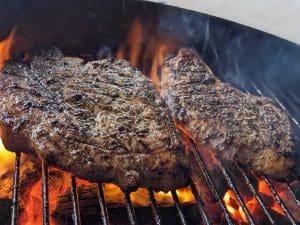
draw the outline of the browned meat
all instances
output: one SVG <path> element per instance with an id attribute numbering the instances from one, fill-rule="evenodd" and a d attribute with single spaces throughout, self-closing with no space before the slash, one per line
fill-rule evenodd
<path id="1" fill-rule="evenodd" d="M 289 169 L 293 167 L 294 163 L 294 157 L 293 144 L 291 136 L 291 126 L 287 115 L 268 98 L 255 96 L 244 93 L 228 84 L 222 82 L 215 76 L 204 62 L 199 57 L 196 52 L 190 49 L 181 49 L 176 56 L 166 61 L 162 68 L 161 95 L 165 100 L 171 111 L 173 117 L 177 123 L 183 126 L 187 133 L 201 145 L 209 148 L 226 159 L 235 160 L 243 164 L 250 166 L 254 169 L 275 178 L 283 178 L 289 174 Z"/>
<path id="2" fill-rule="evenodd" d="M 57 49 L 47 52 L 43 52 L 36 55 L 28 66 L 21 63 L 10 63 L 0 75 L 0 114 L 1 136 L 6 147 L 12 151 L 35 152 L 50 164 L 71 172 L 84 179 L 97 182 L 113 182 L 121 186 L 122 190 L 135 189 L 138 185 L 166 191 L 186 184 L 189 171 L 184 153 L 184 149 L 170 118 L 167 108 L 160 99 L 152 82 L 126 62 L 110 58 L 85 64 L 78 58 L 65 57 Z"/>

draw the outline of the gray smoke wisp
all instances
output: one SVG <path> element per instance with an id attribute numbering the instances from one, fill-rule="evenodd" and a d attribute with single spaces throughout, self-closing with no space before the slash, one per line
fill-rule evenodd
<path id="1" fill-rule="evenodd" d="M 172 36 L 176 36 L 182 40 L 185 45 L 195 48 L 203 59 L 220 79 L 246 92 L 257 95 L 262 95 L 270 97 L 284 110 L 287 112 L 290 117 L 294 132 L 295 146 L 298 154 L 297 173 L 300 174 L 300 78 L 300 46 L 269 34 L 238 24 L 218 18 L 203 14 L 190 11 L 173 8 L 165 8 L 160 11 L 160 23 L 159 32 L 168 33 Z"/>

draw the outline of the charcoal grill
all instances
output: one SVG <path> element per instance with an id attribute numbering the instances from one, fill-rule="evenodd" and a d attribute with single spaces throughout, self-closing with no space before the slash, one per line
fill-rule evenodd
<path id="1" fill-rule="evenodd" d="M 214 183 L 213 178 L 209 172 L 205 163 L 194 142 L 190 139 L 188 139 L 193 153 L 199 167 L 198 174 L 204 177 L 213 195 L 217 201 L 223 212 L 226 222 L 230 225 L 235 223 L 226 208 L 222 200 L 222 196 L 218 191 Z M 241 166 L 236 164 L 236 168 L 240 173 L 245 183 L 262 208 L 265 215 L 271 224 L 277 224 L 275 219 L 257 191 L 254 184 L 252 183 L 247 171 Z M 251 214 L 247 208 L 236 185 L 234 180 L 222 161 L 218 160 L 219 167 L 228 185 L 234 193 L 242 208 L 250 224 L 252 225 L 256 224 Z M 13 195 L 12 211 L 11 218 L 11 225 L 17 225 L 18 217 L 18 198 L 19 182 L 20 160 L 20 154 L 16 154 Z M 42 175 L 43 211 L 43 225 L 49 225 L 49 205 L 48 198 L 49 194 L 48 187 L 48 166 L 43 162 L 42 165 Z M 209 225 L 213 223 L 206 210 L 205 205 L 198 191 L 194 182 L 191 177 L 189 184 L 196 200 L 196 204 L 203 224 Z M 98 186 L 98 194 L 100 213 L 99 224 L 109 225 L 109 215 L 107 205 L 104 196 L 103 184 L 99 183 Z M 76 178 L 72 175 L 71 184 L 71 191 L 73 211 L 73 225 L 81 225 L 77 188 L 76 187 Z M 279 196 L 270 179 L 264 176 L 261 176 L 267 184 L 277 202 L 284 212 L 289 223 L 290 224 L 296 225 L 297 223 L 288 208 Z M 160 212 L 152 189 L 148 190 L 153 217 L 153 222 L 158 225 L 163 224 Z M 130 225 L 135 225 L 139 224 L 135 215 L 135 211 L 130 198 L 130 192 L 126 192 L 124 195 L 125 204 Z M 176 190 L 171 190 L 172 196 L 179 220 L 181 225 L 188 225 L 187 219 L 177 195 Z M 293 190 L 288 183 L 285 183 L 286 188 L 290 193 L 296 203 L 300 208 L 299 200 Z"/>
<path id="2" fill-rule="evenodd" d="M 271 211 L 258 191 L 254 181 L 258 181 L 258 179 L 263 179 L 272 193 L 274 198 L 285 214 L 286 224 L 298 224 L 296 220 L 288 207 L 280 197 L 274 185 L 274 181 L 265 176 L 259 175 L 247 170 L 240 165 L 236 164 L 229 169 L 227 164 L 218 158 L 217 160 L 218 167 L 225 180 L 227 185 L 233 192 L 244 212 L 248 221 L 252 225 L 257 224 L 243 200 L 241 191 L 237 186 L 236 181 L 232 175 L 231 170 L 238 171 L 244 184 L 255 198 L 263 211 L 265 217 L 270 224 L 279 224 L 277 218 L 273 216 Z M 209 187 L 212 196 L 218 204 L 221 210 L 227 224 L 235 224 L 234 220 L 230 215 L 222 199 L 223 195 L 217 187 L 215 183 L 215 177 L 209 170 L 201 154 L 193 140 L 186 137 L 192 153 L 197 165 L 197 170 L 195 173 L 203 177 L 206 182 L 207 187 Z M 241 88 L 252 94 L 271 96 L 282 108 L 290 117 L 294 127 L 295 133 L 300 134 L 300 129 L 299 118 L 295 117 L 295 112 L 286 107 L 287 103 L 282 101 L 282 98 L 272 91 L 270 89 L 263 79 L 250 79 L 246 77 L 246 85 Z M 13 195 L 11 211 L 11 225 L 18 225 L 19 195 L 18 197 L 19 189 L 20 162 L 21 154 L 17 152 L 16 156 L 13 187 Z M 212 219 L 207 210 L 207 205 L 204 204 L 203 198 L 197 188 L 194 181 L 191 177 L 189 184 L 196 200 L 195 205 L 197 206 L 199 219 L 201 218 L 201 223 L 206 225 L 213 224 Z M 49 225 L 49 199 L 48 176 L 48 167 L 45 162 L 42 162 L 42 188 L 43 206 L 41 210 L 43 211 L 43 225 Z M 110 215 L 104 193 L 103 184 L 99 183 L 97 188 L 98 190 L 98 198 L 100 213 L 99 224 L 110 225 Z M 71 178 L 71 191 L 73 215 L 73 225 L 81 225 L 80 206 L 76 184 L 76 179 L 73 175 Z M 209 62 L 212 57 L 219 56 L 215 47 L 210 47 L 211 43 L 208 40 L 209 36 L 206 32 L 203 38 L 203 42 L 196 42 L 194 46 L 198 46 L 205 61 Z M 159 225 L 164 223 L 160 208 L 156 201 L 153 190 L 148 190 L 153 223 Z M 179 200 L 175 189 L 171 191 L 179 223 L 183 225 L 189 224 L 188 217 L 184 211 L 183 206 Z M 140 224 L 136 216 L 135 209 L 132 203 L 129 192 L 125 192 L 124 198 L 129 224 L 132 225 Z M 284 183 L 286 189 L 292 197 L 293 201 L 300 207 L 300 199 L 295 190 L 291 187 L 289 181 Z M 219 60 L 208 63 L 213 69 L 218 67 Z M 205 17 L 205 21 L 217 20 L 211 17 Z M 228 81 L 232 81 L 230 77 L 224 77 L 223 80 Z M 126 3 L 122 2 L 122 10 L 125 10 Z M 298 176 L 294 174 L 293 180 L 298 180 Z M 230 66 L 238 66 L 235 64 Z M 195 17 L 192 14 L 191 18 Z M 166 13 L 168 11 L 162 10 Z M 206 25 L 206 31 L 208 30 Z"/>

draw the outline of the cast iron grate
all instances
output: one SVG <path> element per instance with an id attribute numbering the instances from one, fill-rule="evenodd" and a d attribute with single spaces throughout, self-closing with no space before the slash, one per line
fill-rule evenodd
<path id="1" fill-rule="evenodd" d="M 194 157 L 198 166 L 199 170 L 198 172 L 204 177 L 211 192 L 221 209 L 227 224 L 231 225 L 235 223 L 229 212 L 228 212 L 222 199 L 222 195 L 218 190 L 214 182 L 213 178 L 206 165 L 195 143 L 190 138 L 186 137 L 188 141 Z M 218 159 L 216 160 L 228 186 L 233 192 L 244 212 L 249 224 L 253 225 L 256 224 L 244 201 L 238 188 L 231 174 L 222 161 Z M 269 209 L 260 194 L 256 189 L 247 172 L 242 166 L 236 164 L 236 169 L 240 174 L 243 181 L 249 190 L 255 198 L 262 209 L 264 214 L 268 220 L 270 224 L 277 224 Z M 18 199 L 19 185 L 20 163 L 20 153 L 16 153 L 16 157 L 14 178 L 13 195 L 11 217 L 11 225 L 18 225 Z M 42 170 L 43 219 L 43 225 L 49 225 L 49 205 L 48 198 L 49 194 L 48 187 L 48 168 L 47 166 L 43 161 Z M 196 201 L 196 205 L 202 220 L 202 224 L 211 225 L 212 221 L 206 210 L 205 205 L 198 191 L 194 182 L 191 177 L 189 184 Z M 266 176 L 260 176 L 260 178 L 264 180 L 271 191 L 275 200 L 276 200 L 285 214 L 289 224 L 296 225 L 297 223 L 291 212 L 282 200 L 271 181 Z M 71 184 L 71 192 L 73 212 L 73 225 L 81 225 L 79 205 L 76 183 L 76 178 L 72 175 Z M 99 205 L 101 220 L 101 224 L 106 225 L 110 225 L 108 210 L 104 195 L 103 183 L 98 184 L 98 191 Z M 154 195 L 154 191 L 149 189 L 148 191 L 154 224 L 159 225 L 163 224 L 159 208 Z M 139 224 L 136 217 L 134 208 L 130 196 L 130 192 L 125 192 L 124 197 L 125 204 L 130 225 L 135 225 Z M 180 223 L 183 225 L 189 224 L 185 213 L 177 195 L 176 190 L 172 190 L 171 193 Z M 285 183 L 285 187 L 290 193 L 297 205 L 300 207 L 300 202 L 293 190 L 288 183 Z M 260 94 L 260 90 L 256 89 L 257 93 Z M 300 129 L 299 123 L 295 123 L 298 127 Z"/>
<path id="2" fill-rule="evenodd" d="M 224 204 L 221 195 L 218 191 L 200 153 L 197 149 L 195 143 L 190 139 L 188 139 L 197 162 L 201 171 L 200 171 L 204 176 L 209 187 L 222 210 L 227 223 L 230 224 L 235 224 Z M 242 208 L 248 220 L 249 224 L 256 224 L 245 204 L 237 187 L 233 179 L 228 171 L 220 160 L 218 160 L 219 166 L 228 185 L 234 193 Z M 15 166 L 14 181 L 11 225 L 17 225 L 18 217 L 18 196 L 19 182 L 20 160 L 20 154 L 16 154 L 16 161 Z M 267 217 L 271 225 L 276 223 L 269 210 L 252 183 L 245 170 L 245 169 L 238 165 L 237 168 L 241 174 L 245 183 L 262 208 L 266 217 Z M 50 225 L 49 221 L 48 182 L 48 170 L 47 166 L 43 161 L 42 172 L 43 214 L 43 225 Z M 197 207 L 201 216 L 203 224 L 207 225 L 212 224 L 211 219 L 206 211 L 204 203 L 195 185 L 194 181 L 190 178 L 190 186 L 196 201 Z M 71 184 L 71 191 L 73 211 L 73 219 L 74 225 L 81 225 L 78 197 L 75 177 L 72 175 Z M 272 192 L 274 198 L 278 203 L 284 212 L 291 225 L 296 225 L 297 223 L 289 210 L 279 196 L 273 185 L 267 177 L 262 177 Z M 109 218 L 102 184 L 98 184 L 98 194 L 101 219 L 101 223 L 105 225 L 109 225 Z M 148 190 L 153 217 L 153 221 L 158 225 L 163 224 L 157 203 L 154 194 L 153 190 Z M 138 223 L 135 215 L 135 211 L 130 198 L 130 192 L 125 192 L 125 204 L 127 211 L 129 221 L 131 225 L 137 225 Z M 186 225 L 188 224 L 185 213 L 179 200 L 176 191 L 171 191 L 177 213 L 182 225 Z M 298 205 L 299 201 L 295 196 L 296 196 L 289 184 L 286 182 L 286 188 L 290 191 Z"/>

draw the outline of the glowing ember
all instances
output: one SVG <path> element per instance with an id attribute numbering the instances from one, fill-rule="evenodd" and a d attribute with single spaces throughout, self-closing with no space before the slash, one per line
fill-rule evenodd
<path id="1" fill-rule="evenodd" d="M 19 223 L 23 225 L 29 225 L 42 224 L 43 217 L 42 212 L 42 179 L 35 183 L 32 187 L 28 188 L 28 189 L 24 196 L 21 196 L 24 206 L 24 210 L 20 216 Z M 69 180 L 70 174 L 64 173 L 59 170 L 55 168 L 49 168 L 49 202 L 50 216 L 55 209 L 57 205 L 57 200 L 59 196 L 67 191 L 69 187 L 70 179 Z M 57 224 L 54 218 L 50 217 L 50 221 L 51 225 L 57 225 Z"/>
<path id="2" fill-rule="evenodd" d="M 0 42 L 0 69 L 1 71 L 4 67 L 6 61 L 10 59 L 11 59 L 12 55 L 11 54 L 11 47 L 15 38 L 15 34 L 16 28 L 13 28 L 13 29 L 9 35 L 6 39 Z"/>
<path id="3" fill-rule="evenodd" d="M 227 210 L 230 214 L 239 224 L 248 222 L 246 216 L 241 207 L 232 190 L 228 190 L 225 194 L 223 198 L 223 200 L 227 209 Z"/>
<path id="4" fill-rule="evenodd" d="M 33 186 L 29 187 L 25 194 L 21 197 L 24 210 L 20 216 L 19 223 L 23 225 L 30 225 L 41 224 L 43 219 L 42 210 L 38 210 L 42 208 L 42 182 L 40 178 Z M 53 215 L 57 207 L 58 199 L 70 192 L 70 186 L 71 182 L 70 179 L 71 175 L 68 173 L 55 168 L 49 168 L 49 199 L 50 219 L 51 225 L 58 225 Z M 124 203 L 124 194 L 118 186 L 107 182 L 104 187 L 105 200 L 110 204 L 120 204 Z M 150 206 L 150 201 L 147 189 L 143 188 L 139 188 L 136 192 L 131 193 L 131 199 L 134 206 Z M 182 188 L 177 190 L 178 197 L 181 203 L 189 203 L 196 202 L 190 188 Z M 171 193 L 157 192 L 155 195 L 157 202 L 161 205 L 169 206 L 174 204 Z M 81 179 L 76 179 L 77 187 L 79 189 L 88 186 L 97 185 Z"/>
<path id="5" fill-rule="evenodd" d="M 110 203 L 118 203 L 123 202 L 124 196 L 124 195 L 120 188 L 116 185 L 110 183 L 104 185 L 104 189 L 105 197 L 106 201 Z M 131 194 L 131 200 L 134 206 L 148 206 L 150 205 L 150 201 L 147 189 L 143 188 L 139 188 L 138 190 L 132 193 Z M 183 204 L 188 203 L 194 203 L 195 201 L 194 195 L 192 193 L 190 187 L 185 187 L 187 188 L 181 188 L 176 191 L 180 202 Z M 171 192 L 164 193 L 166 192 L 156 192 L 154 193 L 155 197 L 156 200 L 159 205 L 162 205 L 169 206 L 174 204 Z"/>
<path id="6" fill-rule="evenodd" d="M 260 179 L 258 186 L 258 192 L 262 194 L 264 194 L 268 196 L 271 196 L 273 198 L 272 192 L 270 190 L 267 185 L 265 181 L 261 180 Z M 285 216 L 285 214 L 279 205 L 275 200 L 274 202 L 273 200 L 271 209 L 280 214 L 284 216 Z"/>
<path id="7" fill-rule="evenodd" d="M 228 190 L 225 194 L 223 198 L 223 200 L 228 211 L 232 217 L 233 218 L 240 224 L 244 223 L 248 223 L 246 216 L 241 207 L 234 194 L 232 190 Z M 258 186 L 258 190 L 259 194 L 264 195 L 270 196 L 272 198 L 270 198 L 272 202 L 269 203 L 272 210 L 278 213 L 283 216 L 285 216 L 284 212 L 283 211 L 279 205 L 275 200 L 272 194 L 265 181 L 261 180 L 259 180 Z M 254 216 L 256 212 L 259 207 L 260 207 L 255 197 L 252 197 L 252 199 L 245 201 L 246 206 L 249 211 Z"/>

